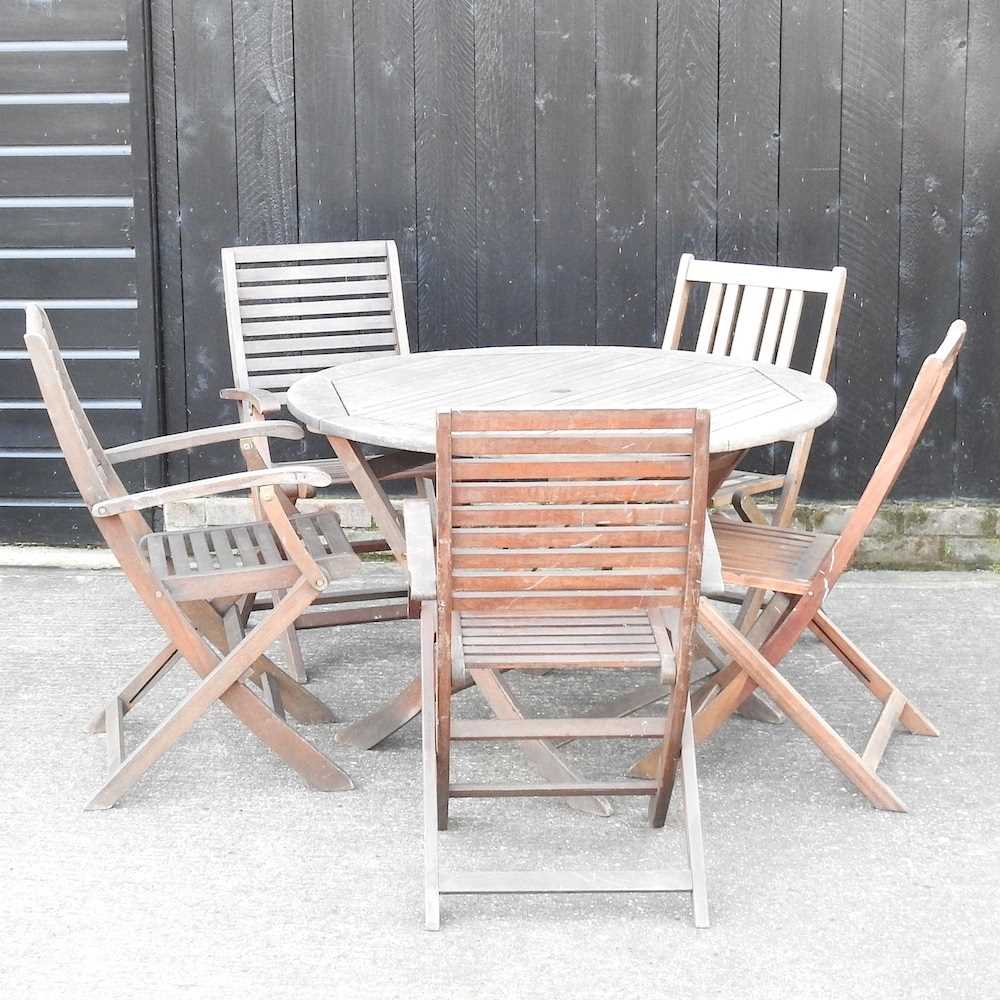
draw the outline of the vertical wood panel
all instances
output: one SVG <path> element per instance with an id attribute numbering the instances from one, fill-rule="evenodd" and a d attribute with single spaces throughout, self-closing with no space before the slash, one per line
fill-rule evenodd
<path id="1" fill-rule="evenodd" d="M 187 429 L 187 386 L 185 358 L 178 163 L 177 152 L 178 139 L 174 60 L 174 27 L 173 0 L 151 0 L 153 111 L 155 118 L 155 170 L 160 312 L 159 321 L 163 367 L 162 380 L 165 429 L 166 433 L 177 433 Z M 188 475 L 188 454 L 184 452 L 167 457 L 167 477 L 172 481 L 183 481 Z"/>
<path id="2" fill-rule="evenodd" d="M 827 269 L 837 265 L 841 142 L 840 131 L 843 0 L 784 0 L 782 7 L 779 182 L 778 261 L 779 265 Z M 815 351 L 824 303 L 816 296 L 807 296 L 804 305 L 792 365 L 809 371 Z M 816 434 L 805 479 L 807 491 L 825 487 L 836 446 L 830 422 Z M 775 448 L 777 468 L 787 468 L 788 448 L 783 445 Z"/>
<path id="3" fill-rule="evenodd" d="M 294 148 L 296 157 L 299 236 L 302 241 L 313 242 L 349 240 L 357 238 L 358 220 L 355 135 L 354 42 L 352 0 L 296 0 L 294 11 Z"/>
<path id="4" fill-rule="evenodd" d="M 408 331 L 414 346 L 419 338 L 417 297 L 415 153 L 414 141 L 413 0 L 357 0 L 354 10 L 358 233 L 360 239 L 388 238 L 396 241 L 399 254 Z"/>
<path id="5" fill-rule="evenodd" d="M 240 240 L 245 243 L 273 244 L 295 242 L 298 234 L 297 211 L 294 105 L 294 76 L 292 60 L 292 0 L 238 0 L 233 6 L 238 203 Z"/>
<path id="6" fill-rule="evenodd" d="M 833 428 L 838 440 L 827 489 L 838 497 L 856 496 L 868 481 L 894 424 L 901 147 L 904 0 L 864 0 L 845 9 L 844 38 L 840 261 L 848 270 L 848 284 L 837 341 L 835 386 L 841 401 Z"/>
<path id="7" fill-rule="evenodd" d="M 1000 464 L 997 460 L 996 442 L 1000 439 L 1000 395 L 996 386 L 1000 362 L 1000 183 L 997 152 L 1000 148 L 1000 116 L 997 112 L 997 96 L 1000 92 L 1000 14 L 991 0 L 972 0 L 969 11 L 961 297 L 961 314 L 969 326 L 969 336 L 958 362 L 957 489 L 960 496 L 1000 496 Z"/>
<path id="8" fill-rule="evenodd" d="M 232 380 L 222 290 L 220 248 L 238 242 L 232 9 L 229 0 L 199 0 L 197 6 L 174 0 L 174 41 L 177 105 L 179 195 L 181 208 L 181 240 L 189 422 L 192 427 L 209 426 L 233 419 L 231 405 L 218 399 L 218 391 Z M 191 475 L 204 476 L 219 470 L 219 458 L 208 458 L 201 452 L 190 455 Z"/>
<path id="9" fill-rule="evenodd" d="M 657 44 L 657 129 L 656 162 L 657 211 L 656 221 L 657 293 L 656 330 L 661 339 L 665 325 L 680 254 L 691 252 L 706 259 L 716 257 L 716 195 L 718 91 L 718 0 L 691 0 L 683 4 L 668 0 L 660 0 L 658 7 Z"/>
<path id="10" fill-rule="evenodd" d="M 751 4 L 741 0 L 721 0 L 719 42 L 718 237 L 718 252 L 720 259 L 773 265 L 777 249 L 777 212 L 779 67 L 781 0 L 759 0 Z"/>
<path id="11" fill-rule="evenodd" d="M 533 0 L 500 0 L 477 5 L 475 50 L 476 124 L 477 296 L 479 346 L 499 346 L 534 343 L 536 339 L 535 298 L 535 247 L 534 8 Z"/>
<path id="12" fill-rule="evenodd" d="M 596 93 L 594 4 L 584 2 L 568 4 L 563 0 L 537 0 L 535 14 L 535 102 L 537 222 L 536 233 L 536 262 L 538 339 L 541 344 L 587 344 L 595 342 L 596 253 L 595 248 Z"/>
<path id="13" fill-rule="evenodd" d="M 906 11 L 899 283 L 898 362 L 895 412 L 900 413 L 923 359 L 938 347 L 948 326 L 958 316 L 962 219 L 963 117 L 964 113 L 968 0 L 908 0 Z M 948 495 L 953 491 L 955 410 L 954 391 L 950 384 L 936 406 L 899 482 L 896 493 L 930 496 Z"/>
<path id="14" fill-rule="evenodd" d="M 471 0 L 442 4 L 429 0 L 416 0 L 414 7 L 416 148 L 418 228 L 419 344 L 421 349 L 466 348 L 477 345 L 474 62 L 474 20 Z"/>
<path id="15" fill-rule="evenodd" d="M 597 343 L 649 346 L 659 343 L 655 318 L 656 183 L 655 164 L 656 128 L 656 0 L 605 0 L 597 5 L 597 192 L 596 207 L 597 269 Z"/>

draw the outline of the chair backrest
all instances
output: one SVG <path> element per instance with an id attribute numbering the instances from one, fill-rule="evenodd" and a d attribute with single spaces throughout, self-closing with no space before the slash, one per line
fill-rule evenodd
<path id="1" fill-rule="evenodd" d="M 96 435 L 76 392 L 61 355 L 47 315 L 43 309 L 33 303 L 25 306 L 26 320 L 25 344 L 59 445 L 83 500 L 90 506 L 107 499 L 126 495 L 126 490 Z"/>
<path id="2" fill-rule="evenodd" d="M 787 367 L 791 365 L 806 294 L 812 293 L 826 297 L 810 373 L 815 377 L 827 380 L 846 281 L 846 269 L 838 266 L 829 271 L 699 260 L 689 253 L 681 256 L 663 343 L 664 349 L 677 349 L 680 342 L 691 292 L 696 283 L 709 285 L 694 351 Z"/>
<path id="3" fill-rule="evenodd" d="M 452 611 L 542 613 L 561 611 L 693 608 L 698 601 L 707 487 L 709 415 L 705 411 L 688 410 L 656 411 L 461 411 L 439 413 L 437 434 L 438 534 L 438 596 L 443 628 Z"/>
<path id="4" fill-rule="evenodd" d="M 235 388 L 269 390 L 283 401 L 288 387 L 304 374 L 382 353 L 409 353 L 398 258 L 395 243 L 389 240 L 222 248 L 222 267 Z"/>
<path id="5" fill-rule="evenodd" d="M 895 484 L 918 440 L 953 368 L 965 338 L 967 327 L 963 321 L 955 321 L 951 325 L 939 349 L 924 360 L 902 412 L 878 464 L 855 509 L 844 528 L 834 552 L 831 566 L 824 574 L 829 581 L 837 578 L 849 565 L 857 548 L 880 507 Z"/>

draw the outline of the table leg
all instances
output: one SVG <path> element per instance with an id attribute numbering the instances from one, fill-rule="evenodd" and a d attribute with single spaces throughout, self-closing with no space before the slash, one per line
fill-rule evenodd
<path id="1" fill-rule="evenodd" d="M 347 439 L 332 436 L 328 438 L 330 444 L 372 516 L 397 560 L 405 566 L 405 539 L 401 517 L 392 504 L 359 445 Z"/>

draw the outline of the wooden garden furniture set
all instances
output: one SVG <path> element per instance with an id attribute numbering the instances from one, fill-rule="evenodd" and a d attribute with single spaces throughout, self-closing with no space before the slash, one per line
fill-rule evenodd
<path id="1" fill-rule="evenodd" d="M 905 808 L 875 771 L 897 723 L 914 734 L 937 735 L 930 722 L 827 616 L 822 606 L 905 464 L 954 365 L 966 331 L 959 321 L 923 367 L 872 479 L 840 537 L 789 528 L 815 429 L 832 415 L 837 398 L 826 382 L 847 274 L 681 259 L 663 350 L 605 347 L 508 348 L 409 354 L 396 249 L 390 241 L 224 249 L 222 260 L 235 386 L 222 394 L 238 404 L 241 422 L 103 450 L 74 391 L 43 310 L 28 306 L 26 343 L 61 449 L 100 531 L 166 636 L 166 644 L 101 710 L 90 728 L 107 732 L 110 773 L 89 807 L 112 805 L 218 699 L 313 786 L 327 791 L 351 788 L 350 778 L 288 723 L 331 721 L 331 711 L 300 684 L 307 676 L 295 629 L 406 617 L 419 618 L 421 674 L 378 712 L 339 730 L 338 741 L 371 748 L 422 711 L 427 921 L 437 927 L 441 893 L 553 891 L 682 891 L 691 893 L 696 924 L 709 922 L 694 750 L 762 690 L 878 808 Z M 648 796 L 650 823 L 662 826 L 680 771 L 688 864 L 658 871 L 578 872 L 441 871 L 437 832 L 447 827 L 451 798 L 552 796 L 588 813 L 608 814 L 613 796 Z M 883 705 L 864 751 L 853 751 L 777 668 L 805 630 L 815 633 Z M 655 680 L 578 718 L 528 718 L 509 681 L 517 672 L 609 669 L 651 671 Z M 128 495 L 115 465 L 186 448 L 238 440 L 248 471 Z M 175 500 L 249 489 L 255 521 L 226 528 L 153 532 L 140 512 Z M 516 741 L 541 780 L 527 783 L 462 783 L 451 779 L 454 742 Z M 584 781 L 558 748 L 569 740 L 624 737 L 652 740 L 655 746 L 626 776 Z M 202 678 L 195 690 L 134 748 L 125 746 L 124 719 L 151 687 L 182 659 Z M 352 484 L 370 511 L 381 537 L 349 542 L 334 513 L 300 503 L 331 483 Z M 337 459 L 278 460 L 271 443 L 304 439 L 301 424 L 274 418 L 284 408 L 330 444 Z M 789 467 L 779 475 L 737 469 L 748 448 L 790 441 Z M 494 713 L 490 720 L 452 719 L 452 695 L 474 686 Z M 807 373 L 792 367 L 802 315 L 818 319 L 819 332 Z M 382 485 L 391 478 L 416 480 L 419 494 L 398 513 Z M 396 568 L 373 576 L 358 556 L 381 549 L 394 555 Z M 288 673 L 265 655 L 276 640 L 286 643 Z M 779 495 L 770 519 L 754 502 L 765 492 Z M 634 714 L 662 699 L 668 703 L 659 714 Z M 679 350 L 685 331 L 695 337 L 694 351 Z M 740 604 L 734 621 L 719 604 Z"/>

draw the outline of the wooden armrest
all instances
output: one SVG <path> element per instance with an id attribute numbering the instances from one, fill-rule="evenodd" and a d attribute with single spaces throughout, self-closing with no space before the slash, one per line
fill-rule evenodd
<path id="1" fill-rule="evenodd" d="M 276 414 L 281 411 L 282 405 L 276 395 L 265 389 L 250 389 L 227 388 L 220 391 L 220 398 L 249 404 L 252 408 L 262 415 Z"/>
<path id="2" fill-rule="evenodd" d="M 304 436 L 304 428 L 292 421 L 269 421 L 259 420 L 199 429 L 145 440 L 119 446 L 106 450 L 106 455 L 113 464 L 142 459 L 153 456 L 222 442 L 259 437 L 273 437 L 300 441 Z"/>
<path id="3" fill-rule="evenodd" d="M 194 499 L 217 494 L 268 486 L 286 486 L 297 487 L 306 486 L 323 487 L 331 484 L 333 480 L 325 473 L 311 466 L 286 466 L 278 468 L 244 472 L 209 478 L 137 493 L 101 501 L 92 508 L 91 512 L 94 517 L 104 517 L 115 516 L 128 511 L 137 511 L 159 506 L 175 501 Z"/>
<path id="4" fill-rule="evenodd" d="M 403 505 L 403 514 L 406 549 L 406 559 L 410 580 L 410 601 L 433 601 L 436 597 L 436 566 L 430 505 L 426 500 L 406 499 Z"/>

